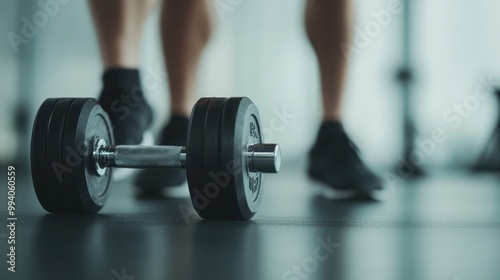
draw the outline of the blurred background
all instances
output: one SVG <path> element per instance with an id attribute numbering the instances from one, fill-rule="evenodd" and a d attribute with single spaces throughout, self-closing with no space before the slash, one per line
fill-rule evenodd
<path id="1" fill-rule="evenodd" d="M 253 0 L 242 1 L 221 19 L 217 17 L 218 27 L 204 55 L 199 74 L 197 96 L 248 96 L 258 105 L 268 141 L 281 143 L 285 160 L 301 160 L 313 142 L 320 119 L 319 81 L 316 61 L 305 35 L 303 24 L 304 0 Z M 443 128 L 449 138 L 424 160 L 423 168 L 470 166 L 477 160 L 494 129 L 498 118 L 498 101 L 492 96 L 478 105 L 456 130 L 443 119 L 443 114 L 475 93 L 482 77 L 490 81 L 500 76 L 500 39 L 498 35 L 500 2 L 493 0 L 420 0 L 411 2 L 411 60 L 415 78 L 410 101 L 417 139 L 431 138 L 434 128 Z M 97 42 L 87 2 L 83 0 L 67 0 L 55 15 L 49 16 L 46 24 L 16 50 L 11 43 L 11 33 L 21 34 L 26 19 L 33 23 L 33 17 L 43 10 L 37 1 L 0 1 L 0 75 L 2 100 L 0 104 L 0 162 L 27 162 L 31 127 L 37 108 L 47 97 L 97 97 L 100 90 L 102 69 Z M 404 13 L 393 14 L 389 23 L 370 36 L 357 53 L 351 56 L 345 102 L 345 125 L 370 165 L 379 168 L 394 166 L 400 160 L 403 153 L 403 113 L 402 88 L 395 76 L 403 64 Z M 142 66 L 143 74 L 163 67 L 159 36 L 157 9 L 149 19 L 144 32 L 142 50 Z M 354 27 L 362 31 L 375 20 L 373 14 L 386 9 L 390 0 L 356 0 Z M 155 129 L 159 129 L 168 114 L 168 81 L 164 78 L 156 87 L 147 91 L 147 96 L 153 103 L 156 115 Z M 270 121 L 284 111 L 295 116 L 279 129 L 270 128 Z"/>

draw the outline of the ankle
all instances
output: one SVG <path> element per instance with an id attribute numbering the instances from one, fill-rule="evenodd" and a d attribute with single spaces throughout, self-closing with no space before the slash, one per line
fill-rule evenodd
<path id="1" fill-rule="evenodd" d="M 190 114 L 190 110 L 186 108 L 188 107 L 186 106 L 179 106 L 175 105 L 177 106 L 171 106 L 170 111 L 172 117 L 177 116 L 175 117 L 189 118 Z"/>
<path id="2" fill-rule="evenodd" d="M 323 122 L 340 122 L 342 121 L 342 117 L 340 112 L 338 111 L 328 112 L 330 111 L 325 111 L 323 114 L 323 119 L 322 117 Z"/>

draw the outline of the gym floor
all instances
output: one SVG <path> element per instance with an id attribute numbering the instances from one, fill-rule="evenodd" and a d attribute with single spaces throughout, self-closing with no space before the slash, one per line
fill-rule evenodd
<path id="1" fill-rule="evenodd" d="M 1 279 L 278 279 L 492 279 L 500 279 L 500 198 L 499 177 L 494 175 L 444 171 L 421 178 L 398 183 L 390 187 L 383 202 L 360 200 L 331 200 L 317 195 L 315 183 L 308 180 L 304 173 L 304 166 L 285 163 L 279 175 L 265 177 L 265 193 L 260 212 L 249 222 L 206 222 L 192 216 L 186 188 L 169 193 L 176 198 L 148 199 L 135 197 L 131 182 L 114 183 L 112 197 L 98 215 L 67 216 L 46 214 L 36 200 L 28 170 L 18 169 L 17 188 L 18 221 L 16 231 L 16 274 L 9 273 L 4 269 L 7 252 L 5 218 L 1 218 L 0 243 L 2 259 Z M 1 199 L 1 209 L 6 209 L 6 199 Z M 5 172 L 1 172 L 1 181 L 5 182 Z M 2 193 L 6 193 L 5 184 L 1 184 Z"/>

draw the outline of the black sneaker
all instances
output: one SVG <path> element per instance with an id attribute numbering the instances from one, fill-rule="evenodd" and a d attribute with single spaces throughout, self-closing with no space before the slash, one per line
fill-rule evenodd
<path id="1" fill-rule="evenodd" d="M 160 190 L 164 187 L 180 186 L 186 182 L 186 173 L 185 169 L 173 169 L 160 168 L 156 169 L 149 169 L 141 171 L 135 181 L 135 185 L 141 190 L 155 192 Z M 172 116 L 167 126 L 162 131 L 160 137 L 159 145 L 178 146 L 186 146 L 187 138 L 189 119 L 182 116 Z"/>
<path id="2" fill-rule="evenodd" d="M 317 139 L 309 154 L 309 160 L 308 175 L 312 178 L 321 182 L 328 186 L 331 192 L 327 192 L 327 196 L 353 196 L 351 195 L 371 196 L 375 191 L 383 190 L 382 181 L 367 168 L 358 155 L 357 147 L 354 144 L 348 137 L 340 123 L 331 122 L 327 122 L 322 124 L 318 134 Z"/>

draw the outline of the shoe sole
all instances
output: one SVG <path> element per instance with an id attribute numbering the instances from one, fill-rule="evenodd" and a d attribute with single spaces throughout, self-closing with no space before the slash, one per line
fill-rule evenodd
<path id="1" fill-rule="evenodd" d="M 125 180 L 129 178 L 137 172 L 137 169 L 121 168 L 116 168 L 113 170 L 112 179 L 113 182 L 117 182 Z M 154 144 L 154 137 L 152 132 L 150 131 L 146 131 L 143 136 L 143 141 L 138 145 L 145 145 L 149 146 Z"/>
<path id="2" fill-rule="evenodd" d="M 383 201 L 387 200 L 388 192 L 386 188 L 379 189 L 365 190 L 359 188 L 347 189 L 346 190 L 336 189 L 325 183 L 321 180 L 309 175 L 310 180 L 313 182 L 312 186 L 315 193 L 328 199 L 337 200 L 345 200 L 360 197 L 366 197 L 373 200 L 379 201 Z"/>

